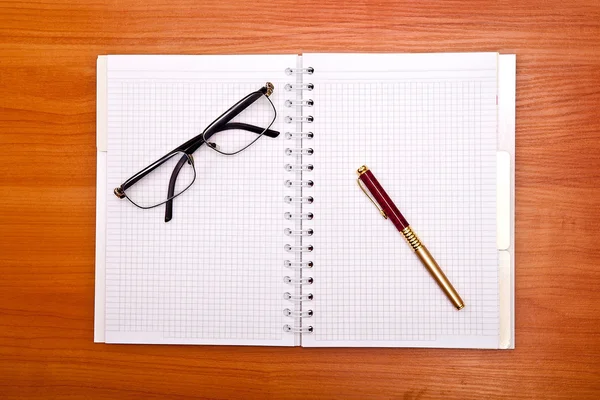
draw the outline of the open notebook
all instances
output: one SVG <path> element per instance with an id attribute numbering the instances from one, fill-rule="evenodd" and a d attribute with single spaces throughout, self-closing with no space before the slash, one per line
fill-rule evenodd
<path id="1" fill-rule="evenodd" d="M 327 54 L 235 56 L 100 56 L 98 62 L 98 163 L 95 340 L 99 342 L 186 344 L 512 348 L 514 344 L 514 145 L 515 57 L 488 53 L 456 54 Z M 115 197 L 112 190 L 133 174 L 203 130 L 205 126 L 243 96 L 270 81 L 276 86 L 271 98 L 279 116 L 271 128 L 283 132 L 277 139 L 262 138 L 241 154 L 229 157 L 202 146 L 194 155 L 198 181 L 175 201 L 173 220 L 164 223 L 164 206 L 145 211 Z M 357 168 L 367 163 L 410 222 L 465 301 L 466 307 L 458 312 L 446 298 L 393 225 L 382 218 L 357 185 Z"/>

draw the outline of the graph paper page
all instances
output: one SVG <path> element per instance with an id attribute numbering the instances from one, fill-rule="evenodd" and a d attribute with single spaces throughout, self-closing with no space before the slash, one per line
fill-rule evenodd
<path id="1" fill-rule="evenodd" d="M 315 72 L 309 78 L 315 89 L 308 94 L 314 101 L 313 122 L 314 171 L 310 174 L 316 185 L 310 190 L 315 199 L 310 209 L 314 214 L 311 258 L 314 263 L 312 335 L 303 335 L 303 346 L 360 346 L 463 347 L 498 348 L 498 258 L 496 244 L 496 134 L 497 54 L 346 55 L 304 54 L 304 67 L 313 67 Z M 433 255 L 465 301 L 466 307 L 459 312 L 453 307 L 390 221 L 384 219 L 357 185 L 357 169 L 364 164 L 369 167 Z"/>
<path id="2" fill-rule="evenodd" d="M 276 85 L 272 100 L 277 110 L 281 110 L 288 94 L 282 89 L 289 80 L 284 68 L 296 66 L 296 56 L 108 56 L 108 102 L 107 201 L 105 342 L 122 343 L 151 343 L 293 345 L 294 334 L 284 333 L 283 294 L 287 289 L 283 282 L 284 238 L 284 134 L 275 139 L 264 137 L 244 152 L 234 156 L 224 156 L 203 146 L 193 154 L 197 176 L 194 185 L 174 201 L 173 220 L 164 223 L 165 206 L 144 210 L 115 197 L 112 190 L 138 171 L 201 132 L 214 119 L 247 94 L 259 89 L 268 81 Z M 266 111 L 260 108 L 245 110 L 243 122 L 256 123 Z M 279 117 L 271 129 L 282 131 L 283 121 Z"/>

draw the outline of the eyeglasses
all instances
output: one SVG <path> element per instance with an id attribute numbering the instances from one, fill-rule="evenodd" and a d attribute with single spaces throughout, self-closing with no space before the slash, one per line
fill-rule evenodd
<path id="1" fill-rule="evenodd" d="M 133 204 L 142 209 L 150 209 L 166 203 L 165 222 L 169 222 L 172 218 L 173 208 L 173 199 L 179 196 L 189 189 L 196 180 L 197 176 L 194 164 L 193 153 L 206 142 L 208 148 L 224 155 L 235 155 L 245 150 L 263 136 L 275 139 L 281 133 L 270 129 L 276 118 L 276 110 L 269 96 L 273 93 L 274 85 L 268 81 L 265 86 L 247 95 L 214 120 L 201 134 L 189 140 L 166 154 L 129 178 L 118 187 L 114 189 L 114 194 L 121 199 L 126 198 Z M 246 118 L 248 123 L 230 121 L 238 116 Z"/>

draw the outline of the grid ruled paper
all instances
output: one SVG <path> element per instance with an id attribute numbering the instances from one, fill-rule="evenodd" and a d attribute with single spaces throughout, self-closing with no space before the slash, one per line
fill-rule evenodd
<path id="1" fill-rule="evenodd" d="M 244 152 L 230 157 L 219 154 L 203 146 L 194 154 L 197 177 L 193 186 L 174 201 L 173 220 L 164 223 L 164 206 L 144 211 L 114 196 L 112 190 L 136 172 L 199 133 L 214 119 L 245 95 L 260 88 L 267 80 L 275 84 L 275 91 L 271 98 L 279 112 L 290 95 L 282 89 L 289 80 L 284 68 L 296 66 L 296 55 L 284 56 L 108 56 L 108 126 L 107 185 L 110 189 L 107 198 L 106 295 L 106 342 L 123 343 L 237 344 L 294 345 L 294 335 L 283 332 L 285 303 L 282 295 L 288 288 L 283 282 L 286 238 L 283 233 L 285 226 L 284 180 L 285 146 L 283 133 L 276 140 L 264 136 Z M 265 108 L 251 108 L 234 121 L 260 124 L 264 119 Z M 283 118 L 279 117 L 272 128 L 283 132 Z"/>
<path id="2" fill-rule="evenodd" d="M 353 55 L 304 54 L 304 67 L 314 67 L 315 72 L 310 78 L 315 87 L 311 95 L 314 100 L 314 188 L 313 253 L 314 333 L 303 337 L 303 346 L 333 346 L 498 347 L 498 258 L 496 244 L 496 130 L 497 54 Z M 357 185 L 357 169 L 364 163 L 370 168 L 440 265 L 466 303 L 466 307 L 458 312 L 449 302 L 390 221 L 384 220 Z"/>

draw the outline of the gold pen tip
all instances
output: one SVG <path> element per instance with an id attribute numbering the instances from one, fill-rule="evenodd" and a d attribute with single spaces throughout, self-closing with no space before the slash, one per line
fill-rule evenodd
<path id="1" fill-rule="evenodd" d="M 365 165 L 364 165 L 359 168 L 358 168 L 357 172 L 359 175 L 365 173 L 367 170 L 368 172 L 368 167 Z"/>
<path id="2" fill-rule="evenodd" d="M 465 306 L 465 304 L 463 303 L 457 306 L 457 310 L 462 310 Z"/>

